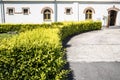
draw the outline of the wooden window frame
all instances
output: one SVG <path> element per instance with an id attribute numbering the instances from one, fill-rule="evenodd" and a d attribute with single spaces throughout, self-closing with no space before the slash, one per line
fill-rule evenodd
<path id="1" fill-rule="evenodd" d="M 30 13 L 30 8 L 28 7 L 23 7 L 22 10 L 23 15 L 29 15 Z M 26 8 L 28 10 L 26 14 L 24 11 Z"/>
<path id="2" fill-rule="evenodd" d="M 67 7 L 66 9 L 65 7 L 65 13 L 66 15 L 70 15 L 74 12 L 72 12 L 72 8 L 71 7 Z M 71 11 L 67 12 L 68 8 L 70 10 Z"/>
<path id="3" fill-rule="evenodd" d="M 43 13 L 43 17 L 44 21 L 51 21 L 51 14 L 52 14 L 51 10 L 47 9 L 45 9 Z M 49 10 L 48 14 L 47 12 L 45 13 L 46 10 Z M 46 15 L 47 18 L 45 18 Z M 50 15 L 50 19 L 49 17 Z"/>
<path id="4" fill-rule="evenodd" d="M 14 15 L 15 13 L 15 8 L 13 7 L 7 7 L 7 14 L 10 15 Z M 11 14 L 9 10 L 12 9 L 13 11 Z"/>
<path id="5" fill-rule="evenodd" d="M 87 9 L 85 14 L 85 18 L 86 20 L 92 19 L 93 13 L 92 10 L 88 9 L 88 10 Z M 88 12 L 87 12 L 88 11 Z M 91 12 L 90 12 L 91 11 Z M 91 17 L 90 17 L 91 16 Z"/>

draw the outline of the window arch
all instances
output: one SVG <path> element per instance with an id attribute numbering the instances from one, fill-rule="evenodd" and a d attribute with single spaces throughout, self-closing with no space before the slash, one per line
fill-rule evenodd
<path id="1" fill-rule="evenodd" d="M 51 16 L 53 12 L 54 11 L 50 8 L 48 7 L 44 7 L 46 8 L 43 8 L 41 12 L 43 15 L 43 19 L 46 20 L 51 20 Z"/>
<path id="2" fill-rule="evenodd" d="M 51 11 L 48 9 L 46 9 L 43 14 L 43 19 L 46 20 L 51 20 Z"/>
<path id="3" fill-rule="evenodd" d="M 94 12 L 95 14 L 95 10 L 91 7 L 87 7 L 87 9 L 86 7 L 83 13 L 85 14 L 85 19 L 92 19 L 93 15 Z"/>
<path id="4" fill-rule="evenodd" d="M 115 5 L 113 5 L 113 7 L 107 9 L 108 11 L 108 12 L 112 10 L 116 11 L 120 11 L 120 9 L 115 7 Z"/>
<path id="5" fill-rule="evenodd" d="M 88 9 L 85 14 L 85 19 L 92 19 L 92 10 Z"/>

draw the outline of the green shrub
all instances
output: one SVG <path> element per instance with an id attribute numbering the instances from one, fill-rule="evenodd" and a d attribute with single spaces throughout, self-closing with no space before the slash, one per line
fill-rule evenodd
<path id="1" fill-rule="evenodd" d="M 0 33 L 14 32 L 19 32 L 17 33 L 22 32 L 24 32 L 25 31 L 34 29 L 42 27 L 43 29 L 43 27 L 46 28 L 55 28 L 64 24 L 61 22 L 54 22 L 56 23 L 48 24 L 0 24 Z"/>
<path id="2" fill-rule="evenodd" d="M 40 29 L 36 29 L 32 31 L 27 31 L 24 33 L 20 33 L 19 36 L 16 36 L 10 39 L 9 40 L 5 39 L 0 43 L 0 79 L 9 80 L 46 80 L 62 80 L 65 75 L 67 71 L 63 70 L 62 69 L 62 68 L 65 63 L 65 62 L 63 59 L 63 53 L 61 44 L 60 39 L 58 34 L 59 30 L 57 29 L 48 29 L 42 28 Z"/>
<path id="3" fill-rule="evenodd" d="M 19 32 L 23 32 L 27 30 L 30 30 L 42 27 L 48 28 L 53 27 L 49 24 L 0 24 L 0 33 L 4 33 L 13 31 L 14 32 L 15 31 L 19 33 Z"/>
<path id="4" fill-rule="evenodd" d="M 102 26 L 102 23 L 99 21 L 84 21 L 82 22 L 72 22 L 67 24 L 67 23 L 64 25 L 63 26 L 61 29 L 61 34 L 60 34 L 63 41 L 66 37 L 67 37 L 78 34 L 84 32 L 95 30 L 100 30 Z"/>
<path id="5" fill-rule="evenodd" d="M 62 69 L 65 63 L 65 60 L 63 59 L 64 53 L 62 50 L 61 40 L 63 40 L 67 37 L 73 35 L 88 31 L 97 30 L 101 29 L 101 22 L 97 21 L 96 22 L 92 21 L 86 21 L 84 22 L 68 22 L 61 24 L 62 23 L 46 24 L 39 25 L 37 24 L 26 24 L 20 25 L 22 24 L 14 25 L 10 25 L 2 24 L 5 26 L 0 27 L 1 32 L 16 31 L 21 32 L 23 32 L 18 35 L 11 37 L 13 38 L 7 39 L 3 39 L 0 43 L 0 79 L 3 80 L 64 80 L 64 78 L 68 71 L 63 69 Z M 40 27 L 45 27 L 43 28 L 38 28 Z M 32 31 L 27 31 L 27 30 L 31 30 Z M 34 29 L 37 28 L 39 29 Z"/>
<path id="6" fill-rule="evenodd" d="M 61 22 L 55 22 L 50 24 L 54 25 L 63 25 L 65 23 Z"/>
<path id="7" fill-rule="evenodd" d="M 10 38 L 15 35 L 17 34 L 13 34 L 3 33 L 4 34 L 0 34 L 0 43 L 2 39 L 6 38 Z"/>

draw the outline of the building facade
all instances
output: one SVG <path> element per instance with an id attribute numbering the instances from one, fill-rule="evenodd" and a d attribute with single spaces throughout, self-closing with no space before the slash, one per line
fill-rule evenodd
<path id="1" fill-rule="evenodd" d="M 70 21 L 78 21 L 90 19 L 94 20 L 98 20 L 102 21 L 102 25 L 116 26 L 120 26 L 120 0 L 1 0 L 0 5 L 0 23 L 49 23 L 53 22 Z"/>

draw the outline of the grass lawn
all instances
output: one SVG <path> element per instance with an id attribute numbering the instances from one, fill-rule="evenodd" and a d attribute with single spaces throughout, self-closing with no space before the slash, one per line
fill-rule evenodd
<path id="1" fill-rule="evenodd" d="M 16 34 L 11 34 L 5 33 L 1 33 L 0 36 L 0 40 L 4 39 L 5 38 L 9 38 L 13 36 L 14 35 Z"/>

